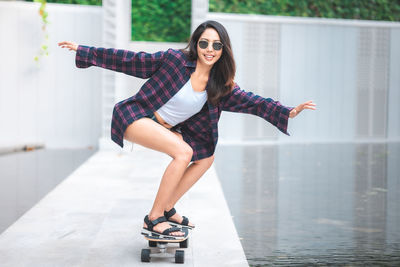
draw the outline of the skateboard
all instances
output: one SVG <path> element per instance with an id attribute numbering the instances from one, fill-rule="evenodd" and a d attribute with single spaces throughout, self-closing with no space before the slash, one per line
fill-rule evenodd
<path id="1" fill-rule="evenodd" d="M 141 262 L 150 262 L 150 258 L 175 258 L 175 263 L 184 263 L 184 250 L 176 250 L 174 254 L 167 252 L 167 243 L 179 243 L 179 248 L 187 248 L 189 239 L 189 230 L 186 228 L 182 228 L 181 231 L 185 233 L 184 237 L 178 239 L 174 237 L 166 236 L 151 234 L 144 232 L 141 233 L 148 242 L 149 247 L 154 248 L 159 248 L 155 251 L 150 249 L 142 249 L 141 254 Z"/>

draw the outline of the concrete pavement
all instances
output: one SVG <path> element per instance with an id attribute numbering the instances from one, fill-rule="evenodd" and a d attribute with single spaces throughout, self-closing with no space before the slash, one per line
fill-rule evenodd
<path id="1" fill-rule="evenodd" d="M 15 223 L 0 235 L 0 258 L 1 266 L 136 266 L 170 266 L 174 259 L 155 259 L 148 263 L 140 263 L 140 250 L 147 247 L 147 243 L 140 233 L 144 216 L 150 209 L 164 170 L 170 161 L 168 156 L 135 145 L 133 152 L 99 151 L 86 162 Z M 201 179 L 182 199 L 176 207 L 181 214 L 189 217 L 197 225 L 189 240 L 189 248 L 185 249 L 185 266 L 248 266 L 247 262 L 215 171 L 213 166 Z"/>

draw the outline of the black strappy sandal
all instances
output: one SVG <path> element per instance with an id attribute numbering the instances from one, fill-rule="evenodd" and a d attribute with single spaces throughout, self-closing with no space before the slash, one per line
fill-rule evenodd
<path id="1" fill-rule="evenodd" d="M 184 239 L 186 236 L 186 233 L 183 232 L 185 235 L 181 236 L 176 236 L 170 235 L 170 233 L 175 232 L 182 232 L 181 228 L 177 227 L 172 227 L 167 229 L 162 232 L 155 231 L 153 228 L 158 224 L 163 222 L 167 222 L 167 219 L 163 216 L 160 217 L 152 221 L 149 218 L 147 214 L 144 219 L 145 224 L 146 222 L 147 228 L 143 227 L 142 234 L 148 236 L 156 236 L 160 238 L 171 239 L 179 240 L 180 239 Z"/>
<path id="2" fill-rule="evenodd" d="M 190 229 L 192 229 L 196 227 L 194 226 L 190 226 L 189 223 L 189 219 L 187 217 L 183 216 L 182 217 L 183 219 L 181 223 L 179 223 L 175 221 L 170 220 L 171 217 L 176 214 L 176 212 L 175 208 L 173 208 L 169 211 L 164 211 L 164 215 L 167 220 L 171 225 L 176 226 L 184 227 Z"/>

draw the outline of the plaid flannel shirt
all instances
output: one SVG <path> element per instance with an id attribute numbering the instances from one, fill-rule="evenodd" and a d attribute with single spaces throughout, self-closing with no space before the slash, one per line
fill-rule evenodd
<path id="1" fill-rule="evenodd" d="M 182 51 L 171 49 L 154 53 L 136 52 L 124 50 L 89 47 L 79 45 L 75 58 L 77 68 L 86 68 L 92 66 L 97 66 L 145 79 L 149 78 L 141 88 L 137 94 L 116 104 L 113 112 L 111 130 L 111 139 L 123 148 L 123 138 L 126 128 L 136 120 L 146 116 L 150 116 L 169 100 L 173 95 L 177 93 L 190 78 L 196 67 L 196 62 L 188 60 Z M 193 149 L 193 161 L 208 157 L 214 154 L 218 138 L 218 122 L 222 111 L 228 111 L 252 114 L 263 118 L 275 126 L 281 131 L 288 135 L 287 128 L 289 113 L 292 108 L 286 107 L 270 98 L 266 98 L 241 90 L 239 86 L 235 84 L 233 90 L 221 99 L 220 103 L 216 106 L 207 101 L 200 111 L 185 121 L 175 126 L 175 128 L 180 128 L 183 138 Z"/>

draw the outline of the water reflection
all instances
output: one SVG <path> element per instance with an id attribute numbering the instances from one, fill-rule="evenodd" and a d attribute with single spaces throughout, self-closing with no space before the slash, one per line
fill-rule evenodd
<path id="1" fill-rule="evenodd" d="M 246 254 L 250 264 L 307 264 L 386 264 L 393 265 L 400 264 L 400 143 L 385 143 L 381 144 L 337 144 L 242 146 L 219 146 L 215 166 Z"/>
<path id="2" fill-rule="evenodd" d="M 29 152 L 24 152 L 4 155 L 0 156 L 0 234 L 9 226 L 40 200 L 95 152 L 93 149 L 63 149 L 61 150 L 40 150 Z"/>

